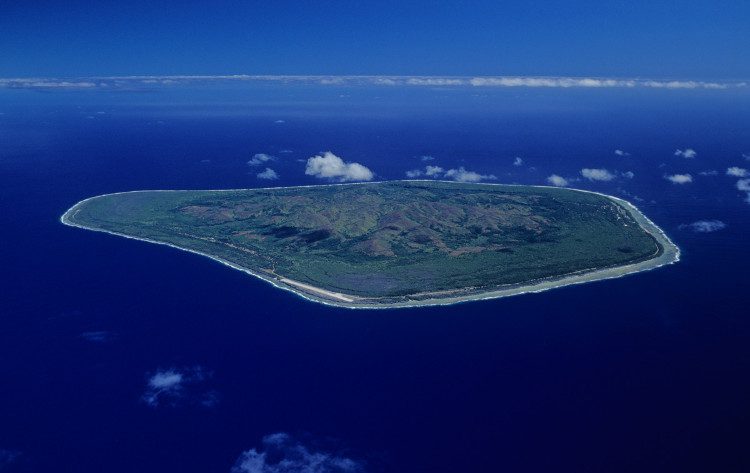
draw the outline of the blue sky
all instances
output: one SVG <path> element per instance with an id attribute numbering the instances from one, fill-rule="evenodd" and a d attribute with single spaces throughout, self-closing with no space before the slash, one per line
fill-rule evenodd
<path id="1" fill-rule="evenodd" d="M 404 75 L 541 75 L 718 79 L 745 79 L 750 77 L 750 1 L 694 1 L 488 1 L 466 2 L 405 1 L 357 2 L 352 1 L 178 2 L 79 2 L 74 0 L 63 2 L 17 2 L 3 6 L 0 21 L 0 77 L 156 74 L 373 74 Z"/>

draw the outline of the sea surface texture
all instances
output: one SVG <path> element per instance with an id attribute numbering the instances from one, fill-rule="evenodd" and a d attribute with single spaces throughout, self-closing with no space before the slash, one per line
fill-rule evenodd
<path id="1" fill-rule="evenodd" d="M 284 460 L 302 468 L 320 459 L 329 471 L 418 472 L 750 471 L 750 342 L 748 311 L 750 206 L 742 169 L 750 168 L 750 102 L 747 90 L 508 89 L 241 84 L 233 85 L 156 87 L 147 90 L 79 91 L 0 90 L 0 468 L 15 472 L 90 472 L 181 471 L 255 473 L 254 465 Z M 61 225 L 59 217 L 76 202 L 93 195 L 141 189 L 219 189 L 322 184 L 342 179 L 307 161 L 328 152 L 342 160 L 348 177 L 390 180 L 407 178 L 478 179 L 484 182 L 546 185 L 552 182 L 617 196 L 632 202 L 682 249 L 680 263 L 620 278 L 489 301 L 399 310 L 355 311 L 316 304 L 204 257 L 169 248 Z"/>

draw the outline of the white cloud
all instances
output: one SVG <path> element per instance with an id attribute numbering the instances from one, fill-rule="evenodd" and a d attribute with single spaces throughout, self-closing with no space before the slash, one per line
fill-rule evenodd
<path id="1" fill-rule="evenodd" d="M 276 124 L 284 124 L 285 122 L 286 121 L 282 119 L 278 119 L 273 122 Z"/>
<path id="2" fill-rule="evenodd" d="M 694 180 L 690 174 L 674 174 L 672 175 L 665 175 L 664 178 L 668 180 L 674 184 L 683 184 L 690 183 Z"/>
<path id="3" fill-rule="evenodd" d="M 166 390 L 178 388 L 183 380 L 183 375 L 177 371 L 171 370 L 158 372 L 149 379 L 148 384 L 151 389 L 164 389 Z"/>
<path id="4" fill-rule="evenodd" d="M 444 172 L 444 177 L 454 180 L 458 182 L 478 182 L 484 180 L 493 180 L 497 177 L 493 175 L 484 175 L 471 171 L 466 170 L 464 167 L 460 167 L 457 169 L 450 169 Z"/>
<path id="5" fill-rule="evenodd" d="M 747 193 L 745 201 L 746 203 L 750 204 L 750 179 L 741 179 L 737 181 L 736 186 L 738 190 L 742 191 Z"/>
<path id="6" fill-rule="evenodd" d="M 263 153 L 257 153 L 246 163 L 250 166 L 259 166 L 265 163 L 276 160 L 276 157 Z"/>
<path id="7" fill-rule="evenodd" d="M 474 86 L 490 87 L 533 87 L 556 88 L 571 88 L 575 87 L 596 88 L 627 87 L 626 88 L 635 87 L 639 83 L 634 80 L 625 80 L 593 78 L 551 77 L 476 77 L 469 80 L 469 83 Z"/>
<path id="8" fill-rule="evenodd" d="M 714 170 L 705 170 L 707 171 L 703 171 L 699 172 L 699 175 L 704 176 L 714 176 L 718 175 L 718 171 Z"/>
<path id="9" fill-rule="evenodd" d="M 719 220 L 701 220 L 687 224 L 683 224 L 678 227 L 681 229 L 689 229 L 697 233 L 709 233 L 718 231 L 726 228 L 726 224 Z"/>
<path id="10" fill-rule="evenodd" d="M 345 163 L 342 159 L 331 152 L 326 152 L 321 155 L 317 155 L 312 157 L 307 160 L 305 174 L 319 178 L 327 178 L 337 180 L 341 182 L 348 181 L 368 181 L 373 179 L 374 175 L 370 169 L 358 163 Z"/>
<path id="11" fill-rule="evenodd" d="M 273 75 L 184 75 L 150 76 L 115 76 L 72 79 L 48 78 L 0 78 L 0 88 L 77 89 L 95 88 L 108 90 L 120 88 L 153 87 L 167 87 L 182 84 L 210 83 L 219 81 L 290 84 L 294 83 L 313 84 L 324 86 L 371 85 L 378 86 L 481 87 L 584 88 L 644 88 L 667 89 L 701 89 L 718 90 L 744 88 L 749 84 L 743 81 L 712 82 L 687 80 L 662 80 L 585 77 L 495 76 L 490 77 L 392 76 L 295 76 Z"/>
<path id="12" fill-rule="evenodd" d="M 612 181 L 616 176 L 605 169 L 599 169 L 585 168 L 580 171 L 582 176 L 591 181 Z"/>
<path id="13" fill-rule="evenodd" d="M 635 175 L 634 174 L 632 171 L 627 171 L 622 173 L 622 176 L 628 179 L 630 179 L 634 178 Z"/>
<path id="14" fill-rule="evenodd" d="M 387 77 L 376 77 L 372 79 L 372 84 L 377 85 L 383 85 L 392 86 L 399 85 L 397 81 L 391 78 Z"/>
<path id="15" fill-rule="evenodd" d="M 616 149 L 614 152 L 615 155 L 623 157 L 630 156 L 630 153 L 620 149 Z"/>
<path id="16" fill-rule="evenodd" d="M 746 87 L 745 83 L 726 83 L 695 81 L 664 81 L 631 79 L 597 78 L 549 77 L 480 77 L 470 79 L 469 83 L 475 86 L 520 87 L 585 88 L 632 88 L 636 87 L 666 89 L 725 89 L 731 87 Z"/>
<path id="17" fill-rule="evenodd" d="M 438 166 L 433 166 L 429 165 L 425 167 L 425 175 L 431 177 L 439 176 L 444 170 L 442 167 Z"/>
<path id="18" fill-rule="evenodd" d="M 676 156 L 680 156 L 686 158 L 694 158 L 697 156 L 697 152 L 693 149 L 689 148 L 687 148 L 683 150 L 679 149 L 675 150 L 674 155 Z"/>
<path id="19" fill-rule="evenodd" d="M 405 82 L 408 85 L 431 86 L 451 86 L 464 85 L 464 80 L 460 79 L 437 77 L 417 77 L 413 78 L 407 78 Z"/>
<path id="20" fill-rule="evenodd" d="M 0 88 L 29 89 L 89 89 L 106 86 L 107 85 L 99 81 L 87 80 L 44 79 L 32 78 L 18 78 L 16 79 L 0 79 Z"/>
<path id="21" fill-rule="evenodd" d="M 738 167 L 729 167 L 726 171 L 726 175 L 736 177 L 747 177 L 748 173 L 747 169 L 742 168 Z"/>
<path id="22" fill-rule="evenodd" d="M 743 153 L 742 156 L 744 159 L 750 161 L 750 153 Z"/>
<path id="23" fill-rule="evenodd" d="M 524 163 L 523 159 L 519 157 L 515 157 L 513 163 L 513 165 L 518 167 L 523 165 Z"/>
<path id="24" fill-rule="evenodd" d="M 750 192 L 750 179 L 741 179 L 737 181 L 736 186 L 738 190 L 745 192 Z"/>
<path id="25" fill-rule="evenodd" d="M 257 174 L 256 176 L 258 179 L 271 180 L 276 180 L 280 177 L 279 176 L 273 169 L 266 167 L 264 171 Z"/>
<path id="26" fill-rule="evenodd" d="M 182 369 L 173 368 L 162 370 L 158 370 L 149 376 L 146 389 L 141 399 L 149 406 L 155 408 L 161 406 L 175 406 L 183 402 L 195 402 L 206 407 L 215 406 L 217 398 L 216 393 L 212 391 L 200 392 L 200 385 L 212 375 L 199 366 L 190 368 Z"/>
<path id="27" fill-rule="evenodd" d="M 711 89 L 724 88 L 723 84 L 712 82 L 688 81 L 659 81 L 649 80 L 642 83 L 643 87 L 670 89 L 689 89 L 706 88 Z"/>
<path id="28" fill-rule="evenodd" d="M 259 450 L 255 448 L 243 452 L 232 468 L 230 473 L 347 473 L 364 472 L 364 467 L 360 462 L 345 456 L 318 450 L 313 450 L 294 439 L 286 433 L 276 433 L 264 437 L 262 441 L 263 447 Z"/>
<path id="29" fill-rule="evenodd" d="M 429 161 L 433 161 L 435 157 L 427 155 L 424 155 L 420 157 L 421 161 L 425 162 Z"/>
<path id="30" fill-rule="evenodd" d="M 546 180 L 550 184 L 554 186 L 561 187 L 569 185 L 569 181 L 563 177 L 555 174 L 548 176 Z"/>
<path id="31" fill-rule="evenodd" d="M 321 84 L 326 85 L 344 85 L 346 81 L 342 78 L 333 76 L 334 77 L 328 77 L 320 78 L 318 82 Z"/>
<path id="32" fill-rule="evenodd" d="M 437 166 L 428 165 L 424 167 L 424 171 L 419 169 L 414 169 L 406 172 L 406 176 L 409 178 L 416 178 L 422 176 L 433 178 L 439 177 L 444 171 L 443 167 Z"/>
<path id="33" fill-rule="evenodd" d="M 183 374 L 173 369 L 162 371 L 158 371 L 151 376 L 147 383 L 147 388 L 142 398 L 145 403 L 152 407 L 157 407 L 164 402 L 168 402 L 172 404 L 181 397 L 181 393 L 183 378 Z"/>

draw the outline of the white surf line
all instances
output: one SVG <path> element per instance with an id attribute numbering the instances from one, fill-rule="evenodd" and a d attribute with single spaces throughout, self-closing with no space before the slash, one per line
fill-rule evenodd
<path id="1" fill-rule="evenodd" d="M 489 300 L 529 293 L 536 293 L 567 286 L 618 278 L 676 263 L 680 260 L 681 250 L 669 238 L 663 230 L 655 224 L 633 204 L 624 199 L 594 191 L 557 186 L 491 183 L 458 183 L 454 181 L 423 179 L 406 180 L 335 183 L 257 188 L 219 189 L 148 190 L 124 191 L 89 197 L 76 203 L 60 217 L 60 221 L 66 225 L 115 235 L 130 239 L 168 246 L 179 250 L 201 255 L 267 282 L 278 288 L 291 292 L 302 298 L 327 305 L 352 309 L 385 309 L 451 305 L 472 301 Z M 640 226 L 664 246 L 662 255 L 648 260 L 610 268 L 604 268 L 581 274 L 569 275 L 547 280 L 533 282 L 519 287 L 494 289 L 486 292 L 453 297 L 440 297 L 432 299 L 378 303 L 369 298 L 360 303 L 355 299 L 346 300 L 347 296 L 332 292 L 342 297 L 332 297 L 340 302 L 313 295 L 326 290 L 309 286 L 308 292 L 303 292 L 288 282 L 283 282 L 284 277 L 271 278 L 215 256 L 195 250 L 179 247 L 170 243 L 132 236 L 97 228 L 77 224 L 69 220 L 71 212 L 74 218 L 78 206 L 94 199 L 114 195 L 150 192 L 219 192 L 264 191 L 272 190 L 388 183 L 389 182 L 438 182 L 454 184 L 512 187 L 522 187 L 558 189 L 594 194 L 607 198 L 623 205 Z"/>
<path id="2" fill-rule="evenodd" d="M 129 239 L 165 246 L 190 253 L 206 257 L 221 264 L 255 277 L 272 285 L 277 288 L 290 292 L 297 296 L 310 301 L 341 308 L 368 308 L 366 307 L 347 305 L 341 303 L 337 303 L 327 299 L 312 296 L 309 292 L 303 292 L 287 284 L 282 283 L 280 279 L 272 278 L 266 276 L 239 265 L 207 253 L 191 249 L 180 247 L 167 242 L 160 241 L 128 235 L 99 228 L 86 226 L 75 223 L 69 220 L 69 213 L 73 211 L 77 212 L 76 206 L 90 199 L 85 199 L 72 207 L 66 213 L 61 216 L 60 220 L 64 225 L 91 231 L 109 234 Z"/>
<path id="3" fill-rule="evenodd" d="M 340 293 L 333 292 L 323 289 L 319 288 L 297 281 L 283 277 L 279 277 L 279 281 L 309 291 L 329 297 L 344 301 L 350 303 L 355 302 L 355 299 L 346 296 Z"/>

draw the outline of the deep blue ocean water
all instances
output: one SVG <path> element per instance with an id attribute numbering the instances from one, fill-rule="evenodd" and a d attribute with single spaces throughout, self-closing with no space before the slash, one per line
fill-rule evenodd
<path id="1" fill-rule="evenodd" d="M 750 471 L 750 321 L 748 317 L 750 204 L 725 172 L 729 166 L 750 167 L 750 97 L 742 91 L 532 90 L 475 91 L 442 89 L 242 86 L 106 92 L 3 90 L 0 100 L 0 472 L 229 472 L 245 450 L 263 450 L 262 437 L 283 431 L 309 454 L 324 452 L 351 459 L 368 472 L 449 472 Z M 58 217 L 79 199 L 102 193 L 139 189 L 198 189 L 322 183 L 304 172 L 304 159 L 326 150 L 371 168 L 379 179 L 402 179 L 406 171 L 430 164 L 494 175 L 503 183 L 543 184 L 550 173 L 578 179 L 570 185 L 629 198 L 669 234 L 684 252 L 679 264 L 623 278 L 492 301 L 408 310 L 354 311 L 317 305 L 205 258 L 172 249 L 63 226 Z M 269 153 L 280 180 L 262 182 L 247 162 L 254 153 Z M 168 391 L 149 391 L 149 381 L 156 373 L 181 373 L 183 383 Z M 679 225 L 716 218 L 727 225 L 720 231 L 699 234 Z M 608 183 L 580 179 L 581 168 L 606 168 L 619 176 Z M 691 173 L 694 182 L 676 186 L 663 177 L 675 173 Z M 693 160 L 673 155 L 675 149 L 696 149 Z"/>

